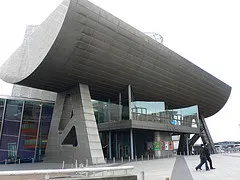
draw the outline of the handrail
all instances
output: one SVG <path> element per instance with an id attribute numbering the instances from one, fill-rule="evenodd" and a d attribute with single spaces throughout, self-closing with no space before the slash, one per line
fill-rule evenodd
<path id="1" fill-rule="evenodd" d="M 0 171 L 0 176 L 9 176 L 24 175 L 28 175 L 45 174 L 52 174 L 65 173 L 82 172 L 93 172 L 110 171 L 125 170 L 129 170 L 133 169 L 133 166 L 120 166 L 116 167 L 106 167 L 88 168 L 83 168 L 65 169 L 57 169 L 39 170 L 28 170 L 10 171 Z"/>

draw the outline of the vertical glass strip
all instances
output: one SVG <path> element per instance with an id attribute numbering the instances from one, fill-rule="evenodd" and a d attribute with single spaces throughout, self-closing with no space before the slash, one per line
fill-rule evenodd
<path id="1" fill-rule="evenodd" d="M 23 121 L 23 117 L 24 111 L 25 101 L 23 101 L 23 104 L 21 114 L 20 124 L 18 136 L 17 146 L 17 150 L 16 151 L 18 152 L 16 152 L 18 155 L 19 148 L 20 138 L 22 126 Z"/>
<path id="2" fill-rule="evenodd" d="M 6 98 L 4 102 L 4 107 L 2 117 L 0 131 L 0 141 L 1 143 L 2 135 L 3 126 L 5 115 L 6 109 L 6 105 L 7 101 Z"/>
<path id="3" fill-rule="evenodd" d="M 38 122 L 37 136 L 35 146 L 34 157 L 34 161 L 36 161 L 37 147 L 38 146 L 39 134 L 41 124 L 40 120 L 41 122 L 42 110 L 42 104 L 40 104 L 40 112 Z M 40 148 L 41 140 L 39 144 L 39 150 Z M 39 157 L 38 159 L 40 160 Z M 40 157 L 40 154 L 39 155 Z"/>

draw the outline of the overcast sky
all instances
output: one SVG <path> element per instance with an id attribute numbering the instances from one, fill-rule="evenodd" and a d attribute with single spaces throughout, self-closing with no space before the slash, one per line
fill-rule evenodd
<path id="1" fill-rule="evenodd" d="M 90 1 L 143 32 L 156 32 L 162 35 L 164 39 L 163 44 L 226 83 L 232 87 L 231 95 L 226 105 L 215 115 L 206 119 L 214 141 L 236 140 L 240 141 L 240 130 L 239 126 L 240 122 L 239 110 L 240 94 L 240 81 L 239 83 L 240 71 L 239 61 L 240 59 L 240 53 L 239 49 L 240 45 L 240 13 L 239 9 L 240 5 L 240 1 L 236 0 L 227 1 L 225 0 L 194 0 L 164 0 L 123 0 L 119 1 L 113 0 L 92 0 Z M 40 24 L 61 2 L 61 0 L 10 0 L 6 1 L 1 1 L 0 10 L 0 65 L 9 57 L 22 42 L 26 25 Z M 0 95 L 10 95 L 12 86 L 0 80 Z"/>

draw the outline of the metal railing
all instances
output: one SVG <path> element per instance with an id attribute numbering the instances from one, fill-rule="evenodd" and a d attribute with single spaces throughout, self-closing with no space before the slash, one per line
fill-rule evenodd
<path id="1" fill-rule="evenodd" d="M 156 115 L 144 114 L 132 112 L 132 116 L 133 120 L 146 121 L 155 122 L 163 124 L 169 124 L 171 119 L 171 116 L 169 115 Z M 192 119 L 193 118 L 186 118 L 183 120 L 176 120 L 176 125 L 180 126 L 184 126 L 196 128 L 198 127 L 196 120 L 194 123 Z"/>
<path id="2" fill-rule="evenodd" d="M 86 177 L 95 176 L 97 172 L 98 173 L 102 172 L 103 173 L 97 175 L 103 177 L 104 175 L 104 172 L 112 172 L 108 175 L 113 176 L 115 171 L 122 171 L 124 172 L 123 175 L 127 175 L 128 174 L 128 170 L 132 170 L 133 168 L 133 166 L 119 166 L 117 167 L 102 167 L 86 168 L 82 168 L 64 169 L 56 169 L 38 170 L 29 170 L 11 171 L 0 171 L 0 176 L 15 176 L 34 175 L 44 175 L 44 179 L 50 179 L 49 174 L 57 174 L 74 173 L 79 174 L 77 175 Z M 105 176 L 109 176 L 107 175 L 105 175 Z"/>

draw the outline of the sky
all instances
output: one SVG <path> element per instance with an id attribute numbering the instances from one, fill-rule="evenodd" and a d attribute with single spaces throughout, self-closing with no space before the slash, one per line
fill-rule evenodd
<path id="1" fill-rule="evenodd" d="M 240 74 L 240 55 L 239 51 L 240 43 L 240 22 L 239 24 L 240 13 L 239 9 L 240 5 L 240 1 L 236 0 L 227 1 L 225 0 L 180 0 L 130 0 L 123 0 L 119 1 L 107 0 L 90 0 L 90 1 L 143 32 L 156 32 L 163 36 L 164 39 L 163 44 L 169 48 L 208 72 L 232 87 L 232 91 L 228 101 L 224 107 L 216 114 L 206 119 L 207 124 L 212 136 L 214 142 L 223 141 L 240 141 L 240 116 L 238 115 L 240 98 L 240 84 L 239 80 Z M 11 55 L 22 42 L 26 26 L 39 24 L 60 4 L 62 0 L 13 0 L 9 1 L 1 1 L 0 12 L 0 66 Z M 0 79 L 0 95 L 11 95 L 12 85 L 4 82 Z"/>

